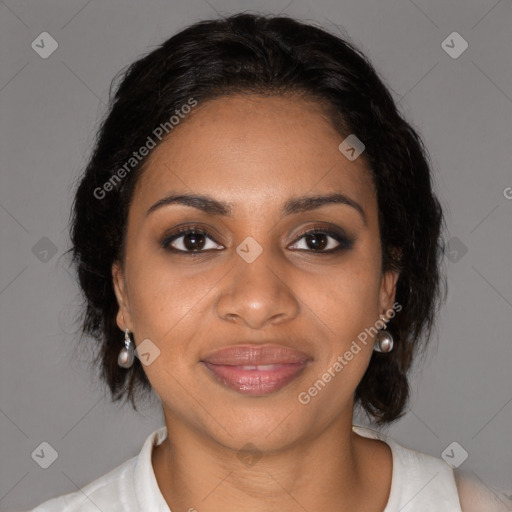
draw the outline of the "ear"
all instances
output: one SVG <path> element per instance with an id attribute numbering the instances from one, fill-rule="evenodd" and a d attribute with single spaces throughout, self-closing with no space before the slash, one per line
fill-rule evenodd
<path id="1" fill-rule="evenodd" d="M 126 290 L 126 284 L 124 276 L 124 271 L 120 262 L 115 262 L 112 266 L 112 277 L 114 290 L 119 308 L 116 318 L 116 322 L 119 328 L 123 331 L 127 328 L 132 332 L 132 321 L 130 311 L 128 298 Z"/>
<path id="2" fill-rule="evenodd" d="M 380 296 L 380 310 L 386 317 L 388 310 L 394 310 L 393 305 L 395 301 L 396 285 L 400 272 L 393 270 L 389 270 L 383 275 L 381 283 Z"/>

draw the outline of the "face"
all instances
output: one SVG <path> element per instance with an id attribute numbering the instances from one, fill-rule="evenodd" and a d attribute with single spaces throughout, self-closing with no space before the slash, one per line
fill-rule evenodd
<path id="1" fill-rule="evenodd" d="M 143 345 L 149 363 L 143 367 L 154 389 L 162 401 L 168 429 L 186 429 L 235 449 L 250 441 L 262 450 L 283 447 L 321 434 L 334 421 L 352 422 L 353 394 L 369 363 L 374 342 L 352 344 L 365 329 L 373 326 L 393 304 L 397 273 L 381 273 L 381 250 L 375 189 L 362 157 L 350 162 L 338 149 L 342 138 L 315 103 L 299 99 L 250 95 L 216 99 L 199 106 L 153 151 L 137 184 L 129 212 L 125 261 L 112 266 L 115 290 L 120 308 L 117 320 L 120 329 L 130 328 L 137 346 Z M 308 392 L 317 381 L 316 392 Z"/>

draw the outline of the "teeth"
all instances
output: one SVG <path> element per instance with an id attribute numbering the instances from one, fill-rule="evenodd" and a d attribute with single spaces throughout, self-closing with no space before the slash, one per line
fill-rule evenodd
<path id="1" fill-rule="evenodd" d="M 272 364 L 267 364 L 269 365 L 247 365 L 240 367 L 244 370 L 272 370 L 276 368 L 276 365 Z"/>

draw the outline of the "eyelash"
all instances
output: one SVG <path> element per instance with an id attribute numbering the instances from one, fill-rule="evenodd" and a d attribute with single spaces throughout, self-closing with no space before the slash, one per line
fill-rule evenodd
<path id="1" fill-rule="evenodd" d="M 188 234 L 197 234 L 204 235 L 215 243 L 220 245 L 212 236 L 209 232 L 198 226 L 185 226 L 177 230 L 172 234 L 164 238 L 161 243 L 162 248 L 171 252 L 194 257 L 202 255 L 208 252 L 220 250 L 221 249 L 210 249 L 194 251 L 173 248 L 170 244 L 176 240 Z M 315 254 L 331 254 L 340 252 L 344 250 L 348 250 L 352 248 L 354 240 L 348 237 L 342 232 L 338 232 L 322 227 L 314 227 L 300 234 L 293 245 L 308 235 L 315 234 L 323 234 L 332 237 L 339 244 L 337 247 L 327 250 L 297 249 L 292 249 L 295 250 L 309 252 Z"/>

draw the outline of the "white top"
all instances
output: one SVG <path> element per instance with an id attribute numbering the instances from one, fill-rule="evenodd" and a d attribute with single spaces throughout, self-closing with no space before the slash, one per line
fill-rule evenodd
<path id="1" fill-rule="evenodd" d="M 145 441 L 139 455 L 128 460 L 106 474 L 85 486 L 81 490 L 51 499 L 34 508 L 32 512 L 96 512 L 100 510 L 111 512 L 171 512 L 160 491 L 152 466 L 152 449 L 163 442 L 167 436 L 167 430 L 165 426 L 153 432 Z M 391 447 L 393 463 L 391 488 L 388 502 L 384 512 L 461 512 L 461 508 L 453 472 L 450 466 L 440 459 L 405 448 L 384 434 L 365 427 L 353 426 L 354 432 L 368 438 L 380 439 Z"/>

